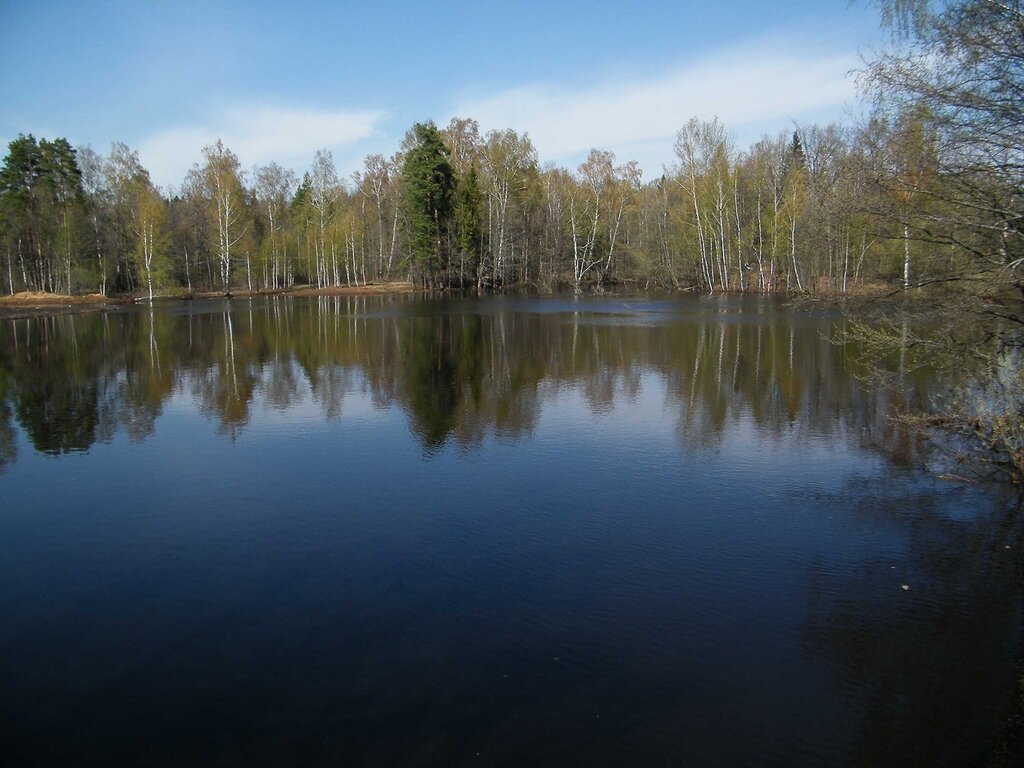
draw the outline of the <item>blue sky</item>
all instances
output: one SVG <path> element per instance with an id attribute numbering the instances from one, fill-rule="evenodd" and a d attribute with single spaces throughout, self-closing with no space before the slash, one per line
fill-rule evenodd
<path id="1" fill-rule="evenodd" d="M 368 152 L 394 153 L 411 123 L 428 118 L 443 126 L 453 115 L 478 118 L 483 130 L 509 127 L 530 133 L 542 160 L 573 166 L 594 146 L 615 151 L 621 160 L 638 159 L 648 178 L 672 159 L 673 135 L 689 116 L 720 116 L 742 147 L 765 132 L 791 129 L 794 121 L 841 120 L 858 106 L 851 70 L 860 66 L 859 55 L 884 42 L 875 7 L 866 0 L 851 5 L 845 0 L 677 2 L 342 2 L 63 2 L 0 0 L 0 139 L 5 143 L 21 132 L 68 139 L 104 153 L 115 139 L 136 148 L 158 184 L 179 184 L 203 145 L 220 136 L 247 166 L 275 160 L 302 172 L 318 147 L 331 149 L 341 174 L 357 170 Z"/>

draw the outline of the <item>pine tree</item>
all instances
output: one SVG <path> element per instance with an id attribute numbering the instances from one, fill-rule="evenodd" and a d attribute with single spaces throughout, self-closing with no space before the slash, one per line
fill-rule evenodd
<path id="1" fill-rule="evenodd" d="M 42 290 L 43 274 L 42 261 L 40 201 L 40 180 L 42 159 L 36 139 L 31 134 L 20 136 L 9 144 L 8 153 L 0 170 L 0 219 L 7 242 L 7 250 L 17 252 L 26 286 Z"/>
<path id="2" fill-rule="evenodd" d="M 81 174 L 76 161 L 76 152 L 64 138 L 37 141 L 31 134 L 20 136 L 9 144 L 9 152 L 0 171 L 0 215 L 4 223 L 4 235 L 15 243 L 22 264 L 28 267 L 24 278 L 29 287 L 39 290 L 65 290 L 70 294 L 72 286 L 72 264 L 75 253 L 76 215 L 83 201 Z"/>

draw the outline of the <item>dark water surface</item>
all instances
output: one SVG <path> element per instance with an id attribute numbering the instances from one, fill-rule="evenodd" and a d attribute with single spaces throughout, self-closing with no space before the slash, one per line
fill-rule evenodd
<path id="1" fill-rule="evenodd" d="M 893 409 L 924 399 L 937 387 L 923 372 L 906 376 L 898 393 L 863 388 L 851 350 L 830 343 L 842 320 L 829 312 L 795 312 L 765 300 L 507 298 L 433 301 L 396 297 L 240 300 L 0 322 L 0 763 L 7 765 L 321 765 L 374 766 L 985 765 L 1005 740 L 1022 640 L 1019 516 L 1004 491 L 937 480 L 918 444 L 886 418 Z"/>

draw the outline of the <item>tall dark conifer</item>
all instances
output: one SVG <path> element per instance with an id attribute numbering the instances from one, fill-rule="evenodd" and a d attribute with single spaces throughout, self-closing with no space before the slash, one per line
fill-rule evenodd
<path id="1" fill-rule="evenodd" d="M 82 203 L 81 173 L 77 164 L 75 151 L 64 138 L 37 141 L 31 134 L 21 136 L 9 143 L 9 150 L 0 169 L 0 219 L 8 250 L 17 251 L 29 287 L 39 290 L 71 289 L 71 269 L 74 241 L 75 213 Z"/>
<path id="2" fill-rule="evenodd" d="M 454 175 L 449 159 L 449 151 L 433 122 L 415 124 L 412 130 L 412 145 L 407 153 L 402 167 L 403 205 L 409 242 L 411 269 L 427 287 L 438 287 L 449 282 L 448 261 L 445 245 L 453 211 Z"/>
<path id="3" fill-rule="evenodd" d="M 455 206 L 456 242 L 459 258 L 459 280 L 464 284 L 467 279 L 478 279 L 478 270 L 480 258 L 481 236 L 481 228 L 480 223 L 482 203 L 482 196 L 479 186 L 479 179 L 475 164 L 472 164 L 458 184 Z"/>

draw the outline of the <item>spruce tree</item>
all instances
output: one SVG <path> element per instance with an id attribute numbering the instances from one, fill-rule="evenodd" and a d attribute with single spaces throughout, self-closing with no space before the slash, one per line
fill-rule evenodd
<path id="1" fill-rule="evenodd" d="M 467 271 L 471 277 L 476 277 L 478 273 L 481 239 L 480 222 L 482 199 L 476 167 L 473 163 L 458 184 L 455 207 L 456 243 L 459 256 L 460 282 L 465 283 Z"/>
<path id="2" fill-rule="evenodd" d="M 445 243 L 453 212 L 454 174 L 448 158 L 450 153 L 435 125 L 430 122 L 415 124 L 412 130 L 412 145 L 406 155 L 402 168 L 402 181 L 404 190 L 403 207 L 409 243 L 411 269 L 429 288 L 438 287 L 447 276 L 447 257 Z"/>

